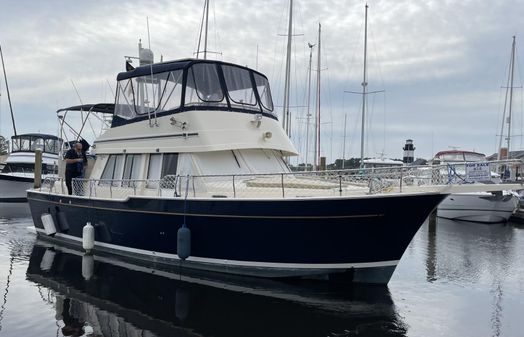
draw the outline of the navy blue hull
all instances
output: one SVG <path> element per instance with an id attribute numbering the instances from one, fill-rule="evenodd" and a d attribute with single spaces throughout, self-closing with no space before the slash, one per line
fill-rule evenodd
<path id="1" fill-rule="evenodd" d="M 44 230 L 40 216 L 44 213 L 52 214 L 59 233 L 55 238 L 82 237 L 82 228 L 88 221 L 95 225 L 95 240 L 107 247 L 125 247 L 137 250 L 176 255 L 177 231 L 184 222 L 191 231 L 191 256 L 205 260 L 210 259 L 233 261 L 244 266 L 263 267 L 269 264 L 273 267 L 292 268 L 296 265 L 301 268 L 323 264 L 342 264 L 335 269 L 345 269 L 344 264 L 369 264 L 379 266 L 384 262 L 390 262 L 389 266 L 393 268 L 428 215 L 446 195 L 413 195 L 348 199 L 252 200 L 232 199 L 188 200 L 185 207 L 182 199 L 131 198 L 126 202 L 58 196 L 29 192 L 28 198 L 36 229 Z"/>

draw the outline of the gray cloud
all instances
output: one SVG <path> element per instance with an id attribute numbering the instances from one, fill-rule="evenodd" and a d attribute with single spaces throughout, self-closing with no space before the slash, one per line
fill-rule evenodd
<path id="1" fill-rule="evenodd" d="M 415 139 L 417 156 L 430 157 L 435 151 L 454 146 L 490 153 L 495 150 L 495 139 L 501 119 L 501 85 L 504 85 L 512 35 L 520 33 L 519 23 L 524 14 L 524 5 L 516 0 L 494 2 L 476 1 L 379 1 L 370 1 L 369 82 L 372 89 L 386 89 L 386 94 L 375 95 L 369 121 L 368 156 L 384 150 L 389 157 L 401 157 L 401 147 L 406 137 Z M 201 15 L 202 1 L 95 1 L 83 2 L 61 1 L 19 1 L 3 0 L 0 15 L 0 38 L 4 51 L 18 126 L 21 132 L 56 132 L 54 112 L 57 108 L 79 103 L 70 81 L 75 83 L 84 102 L 107 101 L 113 97 L 106 80 L 114 87 L 116 74 L 123 69 L 124 55 L 135 55 L 139 37 L 147 44 L 146 15 L 150 21 L 152 47 L 158 59 L 163 54 L 164 60 L 194 56 Z M 322 152 L 330 157 L 341 157 L 344 113 L 348 115 L 348 156 L 358 156 L 360 135 L 359 96 L 344 94 L 344 90 L 359 90 L 361 81 L 363 22 L 363 1 L 324 1 L 296 1 L 296 32 L 304 35 L 295 36 L 292 103 L 297 106 L 305 105 L 305 81 L 308 53 L 306 43 L 316 41 L 317 23 L 322 21 L 324 62 L 322 99 L 323 139 Z M 222 52 L 217 58 L 254 67 L 259 44 L 258 69 L 269 76 L 277 105 L 281 104 L 285 38 L 276 35 L 286 32 L 287 1 L 216 0 L 212 2 L 210 49 Z M 0 134 L 11 135 L 7 101 L 2 84 L 0 103 Z M 303 148 L 305 108 L 294 108 L 295 123 L 294 142 Z M 517 90 L 516 101 L 515 134 L 522 134 L 522 92 Z M 521 139 L 515 137 L 515 147 L 520 147 Z M 520 85 L 520 69 L 517 78 Z"/>

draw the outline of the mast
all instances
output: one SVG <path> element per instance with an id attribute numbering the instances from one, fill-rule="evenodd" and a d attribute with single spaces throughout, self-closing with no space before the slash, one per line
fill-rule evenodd
<path id="1" fill-rule="evenodd" d="M 512 108 L 512 102 L 514 83 L 514 71 L 515 53 L 516 45 L 515 36 L 513 36 L 512 49 L 510 64 L 511 64 L 510 73 L 510 77 L 509 98 L 508 121 L 508 134 L 507 143 L 508 159 L 510 159 L 510 150 L 511 130 Z"/>
<path id="2" fill-rule="evenodd" d="M 4 79 L 6 87 L 6 89 L 10 111 L 14 135 L 17 136 L 16 126 L 12 106 L 9 88 L 8 86 L 8 82 L 6 73 L 5 66 L 2 49 L 0 44 L 0 57 L 2 62 L 2 66 L 4 75 Z"/>
<path id="3" fill-rule="evenodd" d="M 506 88 L 506 96 L 504 104 L 503 117 L 501 128 L 501 132 L 499 140 L 497 159 L 501 161 L 501 152 L 502 142 L 504 130 L 504 123 L 508 123 L 507 130 L 507 139 L 506 137 L 507 145 L 507 159 L 511 158 L 510 157 L 511 133 L 512 103 L 514 84 L 514 68 L 516 45 L 516 38 L 514 35 L 512 44 L 510 60 L 510 68 L 508 76 L 508 85 Z M 506 106 L 508 109 L 508 116 L 506 120 Z M 508 104 L 508 93 L 509 95 L 509 107 Z"/>
<path id="4" fill-rule="evenodd" d="M 320 159 L 319 161 L 320 155 L 320 103 L 321 81 L 321 24 L 319 23 L 318 35 L 317 60 L 317 77 L 316 100 L 316 106 L 315 129 L 315 157 L 314 170 L 318 170 L 320 163 Z"/>
<path id="5" fill-rule="evenodd" d="M 363 167 L 364 153 L 365 128 L 366 99 L 367 79 L 367 24 L 368 6 L 366 2 L 365 9 L 365 23 L 364 46 L 364 64 L 363 68 L 362 97 L 362 114 L 361 137 L 361 144 L 360 163 L 360 167 Z"/>
<path id="6" fill-rule="evenodd" d="M 197 60 L 200 56 L 201 51 L 200 50 L 202 36 L 204 33 L 204 49 L 202 52 L 204 55 L 203 59 L 207 59 L 207 55 L 208 51 L 207 49 L 208 39 L 208 34 L 209 4 L 209 0 L 205 0 L 204 5 L 202 16 L 198 41 L 196 55 Z"/>
<path id="7" fill-rule="evenodd" d="M 204 48 L 204 59 L 207 59 L 207 52 L 208 34 L 208 28 L 209 10 L 209 0 L 206 0 L 205 3 L 206 7 L 205 10 L 206 14 L 205 23 L 205 31 Z"/>
<path id="8" fill-rule="evenodd" d="M 289 109 L 290 87 L 290 82 L 291 60 L 292 38 L 292 30 L 293 26 L 292 22 L 293 4 L 293 0 L 290 0 L 289 14 L 288 29 L 288 33 L 286 61 L 285 78 L 284 97 L 283 110 L 282 125 L 287 135 L 289 136 Z"/>
<path id="9" fill-rule="evenodd" d="M 305 170 L 308 170 L 308 163 L 309 141 L 309 134 L 310 116 L 311 118 L 310 109 L 311 87 L 312 57 L 313 47 L 316 45 L 308 43 L 308 46 L 310 50 L 309 60 L 308 75 L 308 93 L 307 106 L 306 127 L 306 140 L 305 161 Z"/>

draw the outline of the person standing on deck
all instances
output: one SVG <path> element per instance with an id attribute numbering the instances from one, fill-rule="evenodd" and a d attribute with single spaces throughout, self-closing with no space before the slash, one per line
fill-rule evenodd
<path id="1" fill-rule="evenodd" d="M 68 194 L 72 196 L 72 179 L 75 178 L 81 177 L 83 171 L 84 161 L 84 157 L 82 151 L 82 143 L 78 142 L 73 145 L 73 147 L 68 150 L 64 158 L 66 165 L 65 177 Z"/>

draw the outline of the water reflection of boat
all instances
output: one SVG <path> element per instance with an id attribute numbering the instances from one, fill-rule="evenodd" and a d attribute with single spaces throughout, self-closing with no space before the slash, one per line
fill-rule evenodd
<path id="1" fill-rule="evenodd" d="M 60 246 L 55 247 L 38 243 L 33 248 L 27 272 L 27 279 L 53 290 L 57 295 L 55 307 L 58 324 L 63 327 L 66 320 L 72 330 L 80 324 L 83 328 L 92 330 L 95 335 L 127 336 L 132 335 L 163 336 L 186 336 L 209 335 L 217 336 L 326 335 L 333 333 L 341 336 L 362 335 L 373 335 L 404 336 L 407 329 L 398 316 L 387 288 L 337 285 L 309 281 L 306 287 L 302 282 L 287 283 L 273 280 L 205 272 L 179 273 L 175 270 L 155 269 L 104 256 L 91 256 Z"/>

